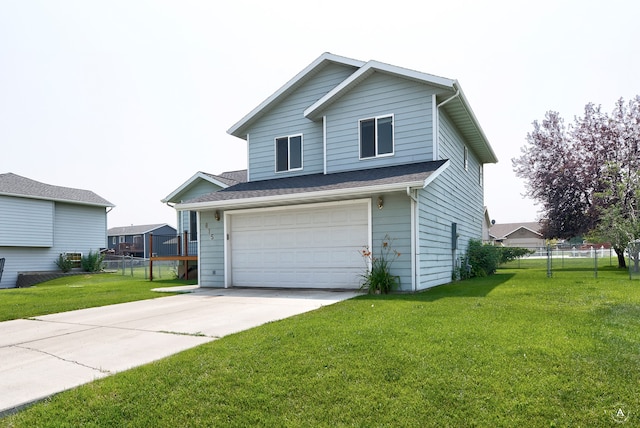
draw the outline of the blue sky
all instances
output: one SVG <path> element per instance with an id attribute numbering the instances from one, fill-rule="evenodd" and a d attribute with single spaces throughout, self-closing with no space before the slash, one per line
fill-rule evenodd
<path id="1" fill-rule="evenodd" d="M 594 102 L 609 112 L 618 98 L 628 99 L 640 93 L 639 5 L 628 1 L 466 1 L 428 2 L 404 1 L 326 1 L 315 3 L 295 1 L 58 1 L 0 0 L 0 172 L 11 172 L 46 183 L 92 190 L 117 206 L 108 216 L 109 227 L 153 223 L 175 224 L 175 212 L 159 201 L 198 171 L 214 173 L 246 168 L 246 144 L 225 131 L 325 51 L 365 61 L 372 59 L 458 80 L 500 161 L 485 168 L 485 202 L 492 217 L 499 223 L 536 220 L 538 208 L 521 196 L 525 186 L 513 173 L 511 159 L 517 157 L 534 120 L 543 118 L 546 110 L 557 110 L 568 121 L 581 114 L 585 103 Z"/>

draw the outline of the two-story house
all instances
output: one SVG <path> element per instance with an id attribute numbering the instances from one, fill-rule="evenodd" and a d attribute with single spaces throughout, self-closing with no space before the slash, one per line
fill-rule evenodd
<path id="1" fill-rule="evenodd" d="M 457 81 L 374 61 L 365 62 L 324 53 L 227 131 L 246 142 L 248 151 L 247 181 L 175 205 L 179 211 L 196 211 L 199 234 L 199 282 L 202 287 L 233 287 L 358 288 L 367 265 L 361 251 L 368 247 L 376 257 L 387 237 L 400 256 L 393 263 L 391 273 L 400 277 L 402 291 L 415 291 L 450 282 L 454 269 L 471 238 L 481 239 L 484 217 L 483 194 L 483 164 L 498 162 Z"/>

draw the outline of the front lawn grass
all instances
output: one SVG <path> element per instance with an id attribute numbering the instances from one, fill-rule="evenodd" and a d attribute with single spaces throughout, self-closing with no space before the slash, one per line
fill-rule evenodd
<path id="1" fill-rule="evenodd" d="M 363 296 L 311 312 L 235 334 L 156 362 L 63 393 L 0 421 L 1 426 L 133 426 L 137 427 L 236 426 L 320 426 L 547 427 L 582 426 L 587 427 L 636 426 L 640 424 L 640 283 L 628 280 L 627 273 L 613 268 L 603 269 L 596 280 L 587 273 L 546 278 L 546 263 L 530 269 L 504 268 L 497 275 L 441 286 L 419 294 Z"/>
<path id="2" fill-rule="evenodd" d="M 168 295 L 151 291 L 152 288 L 167 287 L 186 284 L 190 282 L 175 280 L 149 281 L 139 277 L 126 276 L 115 273 L 91 274 L 68 276 L 49 281 L 25 288 L 0 289 L 0 321 L 31 317 L 67 311 L 160 297 Z"/>

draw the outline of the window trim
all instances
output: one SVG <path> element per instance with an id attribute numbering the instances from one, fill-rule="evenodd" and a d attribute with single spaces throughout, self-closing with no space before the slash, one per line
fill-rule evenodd
<path id="1" fill-rule="evenodd" d="M 363 118 L 358 120 L 358 150 L 359 160 L 367 160 L 385 157 L 390 157 L 395 155 L 395 116 L 392 112 L 391 114 L 387 114 Z M 391 153 L 378 154 L 378 120 L 391 118 Z M 374 129 L 375 133 L 374 138 L 374 149 L 375 153 L 374 156 L 362 157 L 362 122 L 374 120 L 375 124 Z"/>
<path id="2" fill-rule="evenodd" d="M 303 170 L 304 166 L 304 138 L 302 133 L 276 137 L 274 139 L 274 155 L 275 163 L 274 165 L 275 173 L 284 173 Z M 287 169 L 278 170 L 278 140 L 287 138 Z M 296 137 L 300 137 L 300 167 L 296 168 L 291 168 L 291 139 Z"/>

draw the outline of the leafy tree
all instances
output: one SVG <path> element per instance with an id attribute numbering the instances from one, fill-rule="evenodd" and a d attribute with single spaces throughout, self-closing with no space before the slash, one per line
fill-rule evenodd
<path id="1" fill-rule="evenodd" d="M 543 122 L 533 121 L 534 131 L 526 135 L 528 145 L 523 148 L 521 157 L 512 160 L 516 175 L 524 179 L 526 183 L 526 194 L 541 204 L 544 218 L 542 232 L 545 238 L 568 238 L 588 233 L 611 242 L 617 254 L 620 267 L 625 267 L 624 250 L 629 237 L 638 238 L 638 233 L 633 218 L 637 218 L 638 186 L 637 172 L 640 165 L 640 95 L 626 103 L 620 98 L 610 116 L 592 104 L 585 105 L 584 116 L 575 118 L 573 125 L 567 128 L 557 112 L 548 111 Z"/>

